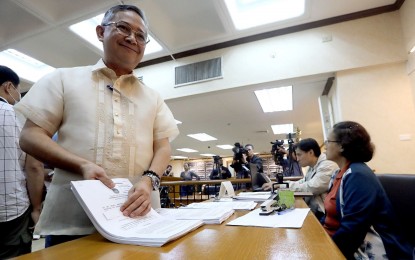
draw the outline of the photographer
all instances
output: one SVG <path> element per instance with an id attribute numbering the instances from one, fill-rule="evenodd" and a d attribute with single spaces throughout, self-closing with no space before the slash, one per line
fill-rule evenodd
<path id="1" fill-rule="evenodd" d="M 282 159 L 276 160 L 275 159 L 276 156 L 274 156 L 275 164 L 280 165 L 283 169 L 283 176 L 303 176 L 303 173 L 300 165 L 299 165 L 295 151 L 295 145 L 291 147 L 292 151 L 288 151 L 282 146 L 278 146 L 276 149 L 275 153 L 276 153 L 282 156 Z M 286 158 L 283 158 L 285 154 Z"/>
<path id="2" fill-rule="evenodd" d="M 249 164 L 251 163 L 256 164 L 258 172 L 263 172 L 263 164 L 262 159 L 258 156 L 254 154 L 254 146 L 251 144 L 246 144 L 245 147 L 246 153 L 244 154 L 243 155 L 242 161 L 249 170 L 250 168 Z"/>
<path id="3" fill-rule="evenodd" d="M 215 166 L 211 173 L 209 177 L 211 179 L 209 180 L 214 180 L 231 178 L 231 174 L 228 168 L 223 166 L 223 162 L 222 157 L 218 156 L 214 156 L 214 164 Z"/>
<path id="4" fill-rule="evenodd" d="M 328 187 L 332 173 L 338 168 L 337 164 L 327 159 L 325 154 L 321 152 L 320 147 L 317 142 L 317 141 L 311 138 L 307 138 L 300 141 L 296 146 L 296 152 L 298 163 L 303 167 L 310 166 L 305 177 L 295 182 L 289 181 L 289 189 L 295 191 L 311 192 L 314 196 L 305 198 L 305 201 L 319 220 L 324 214 L 324 199 L 327 195 Z M 272 185 L 271 183 L 266 183 L 262 186 L 264 190 L 270 190 Z"/>
<path id="5" fill-rule="evenodd" d="M 241 179 L 250 177 L 249 170 L 246 166 L 244 161 L 243 160 L 244 154 L 246 157 L 247 152 L 243 146 L 241 146 L 241 144 L 237 142 L 233 148 L 232 149 L 232 150 L 234 154 L 232 163 L 230 166 L 234 169 L 236 178 Z"/>

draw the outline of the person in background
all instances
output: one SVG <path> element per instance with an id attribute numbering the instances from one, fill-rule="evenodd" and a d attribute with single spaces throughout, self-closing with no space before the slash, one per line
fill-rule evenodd
<path id="1" fill-rule="evenodd" d="M 21 149 L 19 145 L 19 135 L 23 124 L 19 119 L 12 106 L 20 101 L 20 93 L 19 88 L 20 80 L 17 74 L 8 67 L 0 65 L 0 155 L 0 228 L 1 232 L 0 241 L 0 259 L 10 258 L 31 252 L 32 240 L 32 232 L 31 225 L 36 224 L 40 213 L 41 202 L 41 198 L 35 198 L 31 192 L 39 183 L 36 176 L 40 176 L 43 169 L 43 164 L 31 157 L 26 155 Z"/>
<path id="2" fill-rule="evenodd" d="M 334 162 L 327 159 L 325 154 L 321 152 L 320 147 L 315 139 L 308 138 L 302 140 L 295 145 L 294 148 L 296 152 L 297 160 L 301 167 L 309 167 L 305 177 L 297 181 L 289 181 L 289 189 L 295 191 L 311 192 L 314 196 L 310 197 L 306 197 L 305 201 L 319 220 L 324 214 L 324 199 L 327 194 L 328 187 L 332 173 L 339 167 Z M 270 190 L 272 183 L 266 183 L 262 186 L 264 190 Z"/>
<path id="3" fill-rule="evenodd" d="M 129 178 L 133 184 L 126 201 L 120 208 L 123 215 L 134 218 L 149 213 L 152 204 L 159 207 L 160 201 L 158 189 L 160 178 L 170 160 L 171 149 L 169 141 L 175 138 L 179 132 L 172 114 L 164 101 L 157 92 L 140 81 L 134 72 L 143 57 L 148 40 L 148 25 L 143 11 L 133 5 L 118 5 L 111 8 L 105 13 L 101 24 L 96 27 L 96 36 L 103 45 L 103 57 L 95 65 L 80 67 L 59 69 L 39 79 L 16 107 L 27 119 L 21 134 L 20 144 L 23 150 L 45 163 L 54 167 L 55 171 L 35 233 L 46 236 L 46 247 L 78 238 L 95 232 L 96 230 L 69 188 L 71 181 L 86 179 L 100 180 L 111 189 L 115 185 L 111 178 Z M 51 138 L 57 130 L 59 134 L 58 142 L 54 142 Z"/>
<path id="4" fill-rule="evenodd" d="M 303 176 L 303 174 L 301 166 L 299 165 L 295 151 L 295 145 L 291 146 L 291 148 L 294 151 L 292 152 L 287 151 L 283 146 L 277 148 L 277 152 L 281 155 L 285 155 L 287 157 L 282 159 L 281 161 L 275 161 L 276 164 L 281 166 L 283 170 L 283 176 Z"/>
<path id="5" fill-rule="evenodd" d="M 385 259 L 384 253 L 386 252 L 387 259 L 412 259 L 412 247 L 403 240 L 400 231 L 399 223 L 394 214 L 392 206 L 380 182 L 373 172 L 365 163 L 372 159 L 374 152 L 374 146 L 371 141 L 371 137 L 364 127 L 358 123 L 351 121 L 344 121 L 334 125 L 325 142 L 327 151 L 327 158 L 337 163 L 340 169 L 333 174 L 329 191 L 324 203 L 326 215 L 322 222 L 325 229 L 347 259 L 353 259 L 359 254 L 371 255 L 374 259 Z M 381 239 L 380 245 L 372 244 L 366 247 L 367 252 L 358 251 L 371 227 L 377 232 Z M 370 251 L 376 248 L 381 248 L 377 251 Z"/>
<path id="6" fill-rule="evenodd" d="M 171 172 L 172 168 L 172 165 L 168 165 L 166 169 L 163 174 L 163 176 L 168 176 L 172 177 L 173 176 L 173 172 Z"/>
<path id="7" fill-rule="evenodd" d="M 180 177 L 183 181 L 190 181 L 194 178 L 196 178 L 196 180 L 200 180 L 200 178 L 195 172 L 190 170 L 190 166 L 188 163 L 184 163 L 183 168 L 184 166 L 184 170 L 185 171 L 181 172 Z M 182 185 L 180 195 L 183 196 L 192 195 L 194 191 L 194 189 L 193 185 Z"/>
<path id="8" fill-rule="evenodd" d="M 213 169 L 209 177 L 210 180 L 214 180 L 231 178 L 232 176 L 228 168 L 224 166 L 223 165 L 223 161 L 222 157 L 217 157 L 218 163 L 218 167 L 217 169 Z"/>

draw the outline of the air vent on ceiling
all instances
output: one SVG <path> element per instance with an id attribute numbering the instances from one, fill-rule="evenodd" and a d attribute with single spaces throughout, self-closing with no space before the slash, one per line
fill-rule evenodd
<path id="1" fill-rule="evenodd" d="M 215 79 L 222 78 L 222 70 L 221 57 L 217 58 L 194 63 L 176 67 L 175 70 L 175 85 L 176 87 Z"/>

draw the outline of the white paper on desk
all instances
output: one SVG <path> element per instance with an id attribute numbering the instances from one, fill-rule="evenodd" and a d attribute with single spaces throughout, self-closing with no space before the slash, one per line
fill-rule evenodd
<path id="1" fill-rule="evenodd" d="M 226 224 L 228 225 L 245 226 L 268 227 L 272 227 L 297 228 L 301 228 L 308 213 L 310 209 L 308 208 L 296 208 L 296 209 L 288 211 L 280 215 L 273 213 L 272 215 L 264 216 L 259 215 L 262 209 L 257 209 Z"/>
<path id="2" fill-rule="evenodd" d="M 236 197 L 235 195 L 234 199 L 241 200 L 261 201 L 264 201 L 270 198 L 272 194 L 268 191 L 269 192 L 240 192 Z"/>
<path id="3" fill-rule="evenodd" d="M 220 201 L 218 202 L 208 202 L 196 203 L 192 203 L 186 206 L 186 208 L 211 208 L 224 207 L 231 208 L 235 210 L 251 210 L 255 208 L 257 204 L 256 202 L 252 201 L 223 201 L 225 202 Z"/>

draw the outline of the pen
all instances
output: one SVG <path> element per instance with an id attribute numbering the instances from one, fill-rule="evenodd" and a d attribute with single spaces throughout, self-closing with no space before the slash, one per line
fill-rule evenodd
<path id="1" fill-rule="evenodd" d="M 128 97 L 123 94 L 118 90 L 111 85 L 107 85 L 107 88 L 111 91 L 113 92 L 114 91 L 118 93 L 119 95 L 124 97 L 130 102 L 134 104 L 135 103 L 131 101 Z"/>

